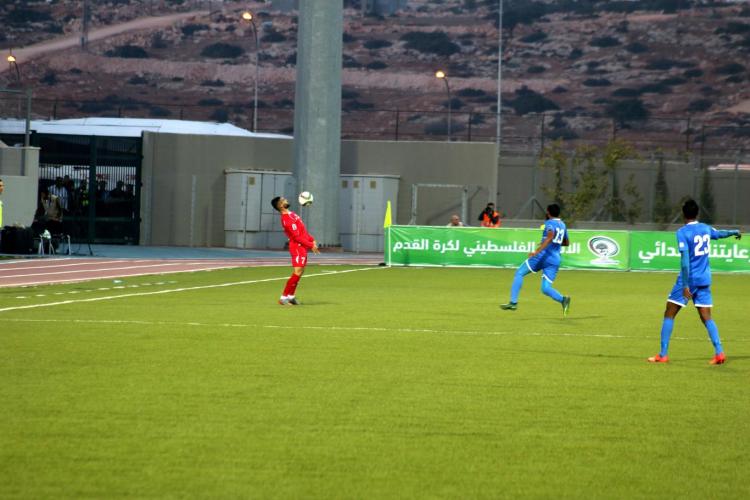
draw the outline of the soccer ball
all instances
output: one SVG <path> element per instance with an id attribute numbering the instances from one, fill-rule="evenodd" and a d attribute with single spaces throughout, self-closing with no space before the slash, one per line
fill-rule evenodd
<path id="1" fill-rule="evenodd" d="M 298 200 L 301 206 L 308 206 L 312 204 L 314 200 L 313 194 L 307 191 L 304 191 L 298 195 Z"/>

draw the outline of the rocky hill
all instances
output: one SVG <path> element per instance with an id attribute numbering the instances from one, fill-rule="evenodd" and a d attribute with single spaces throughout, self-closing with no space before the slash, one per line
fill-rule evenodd
<path id="1" fill-rule="evenodd" d="M 537 146 L 540 141 L 553 138 L 603 140 L 615 134 L 674 149 L 697 147 L 711 141 L 718 149 L 726 141 L 739 144 L 750 137 L 750 97 L 748 57 L 750 50 L 750 9 L 742 3 L 677 0 L 597 1 L 552 0 L 535 2 L 506 0 L 503 27 L 503 135 L 506 142 Z M 19 63 L 22 85 L 34 87 L 34 114 L 61 118 L 86 115 L 148 116 L 226 121 L 249 128 L 252 121 L 255 49 L 250 26 L 240 18 L 243 10 L 250 7 L 256 15 L 260 43 L 259 130 L 291 132 L 296 54 L 296 11 L 276 11 L 272 2 L 236 2 L 119 0 L 92 3 L 90 30 L 154 15 L 194 11 L 193 17 L 155 28 L 136 29 L 91 42 L 85 51 L 75 47 Z M 448 104 L 445 86 L 433 76 L 438 68 L 447 72 L 451 91 L 452 133 L 463 140 L 494 140 L 497 78 L 497 1 L 465 0 L 414 1 L 392 16 L 364 15 L 356 1 L 345 2 L 343 48 L 343 133 L 348 136 L 380 138 L 445 138 Z M 37 2 L 16 0 L 3 3 L 1 47 L 17 48 L 68 34 L 77 35 L 81 25 L 80 0 Z M 13 72 L 0 73 L 0 85 L 19 85 Z"/>

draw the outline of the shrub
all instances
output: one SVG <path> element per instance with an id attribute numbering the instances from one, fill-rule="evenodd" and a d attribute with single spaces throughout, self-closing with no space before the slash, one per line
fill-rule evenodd
<path id="1" fill-rule="evenodd" d="M 551 100 L 525 86 L 515 91 L 516 97 L 508 103 L 518 115 L 524 115 L 528 113 L 540 113 L 552 110 L 558 110 L 559 106 Z"/>
<path id="2" fill-rule="evenodd" d="M 468 88 L 457 90 L 456 95 L 462 97 L 476 97 L 485 96 L 486 92 L 480 89 Z"/>
<path id="3" fill-rule="evenodd" d="M 143 85 L 148 83 L 148 81 L 145 77 L 138 75 L 131 77 L 127 82 L 128 84 L 137 85 Z"/>
<path id="4" fill-rule="evenodd" d="M 606 108 L 607 115 L 617 121 L 618 123 L 623 124 L 629 121 L 637 121 L 646 120 L 650 114 L 648 110 L 640 99 L 634 98 L 636 99 L 628 99 L 612 103 Z"/>
<path id="5" fill-rule="evenodd" d="M 618 46 L 621 44 L 620 40 L 614 37 L 610 36 L 602 36 L 604 37 L 599 37 L 592 39 L 589 43 L 589 45 L 597 47 L 604 48 Z"/>
<path id="6" fill-rule="evenodd" d="M 342 36 L 342 39 L 343 43 L 351 43 L 357 40 L 356 38 L 348 33 L 344 32 Z"/>
<path id="7" fill-rule="evenodd" d="M 278 100 L 274 102 L 274 106 L 280 108 L 293 108 L 294 106 L 294 101 L 285 98 L 285 99 Z"/>
<path id="8" fill-rule="evenodd" d="M 583 56 L 583 52 L 582 50 L 578 48 L 573 48 L 575 49 L 572 49 L 568 57 L 569 59 L 573 60 L 578 59 Z"/>
<path id="9" fill-rule="evenodd" d="M 464 104 L 460 99 L 456 97 L 452 97 L 449 101 L 447 100 L 442 103 L 443 107 L 447 109 L 449 107 L 449 103 L 450 101 L 450 106 L 451 110 L 458 110 L 462 108 L 463 108 Z"/>
<path id="10" fill-rule="evenodd" d="M 535 66 L 531 66 L 527 69 L 527 73 L 532 74 L 537 74 L 542 73 L 546 71 L 546 69 L 544 66 L 536 65 Z"/>
<path id="11" fill-rule="evenodd" d="M 356 91 L 343 88 L 342 89 L 342 99 L 353 99 L 358 98 L 360 94 Z"/>
<path id="12" fill-rule="evenodd" d="M 129 45 L 118 46 L 113 49 L 106 52 L 105 55 L 108 57 L 133 58 L 148 58 L 149 56 L 147 52 L 143 48 L 136 46 L 127 44 Z"/>
<path id="13" fill-rule="evenodd" d="M 733 75 L 744 72 L 746 68 L 742 64 L 736 63 L 730 63 L 719 67 L 716 69 L 716 73 L 722 75 Z"/>
<path id="14" fill-rule="evenodd" d="M 545 32 L 541 31 L 536 32 L 532 33 L 521 38 L 520 39 L 521 42 L 530 44 L 544 41 L 549 37 Z"/>
<path id="15" fill-rule="evenodd" d="M 74 67 L 69 70 L 69 72 L 72 74 L 82 74 L 83 72 L 80 68 Z"/>
<path id="16" fill-rule="evenodd" d="M 277 31 L 270 31 L 264 35 L 261 39 L 262 42 L 267 43 L 277 43 L 286 41 L 287 38 L 281 33 Z"/>
<path id="17" fill-rule="evenodd" d="M 198 101 L 198 105 L 201 106 L 220 106 L 225 104 L 222 100 L 214 98 L 205 98 L 207 99 L 202 99 Z"/>
<path id="18" fill-rule="evenodd" d="M 745 23 L 741 22 L 729 22 L 726 27 L 721 28 L 717 28 L 715 31 L 716 34 L 720 34 L 724 33 L 732 35 L 735 34 L 744 34 L 750 32 L 750 24 Z"/>
<path id="19" fill-rule="evenodd" d="M 59 82 L 57 78 L 55 73 L 51 71 L 47 71 L 46 73 L 39 81 L 49 86 L 53 86 Z"/>
<path id="20" fill-rule="evenodd" d="M 295 52 L 291 54 L 285 59 L 285 64 L 288 65 L 296 65 L 297 59 L 297 53 Z"/>
<path id="21" fill-rule="evenodd" d="M 692 112 L 704 112 L 708 110 L 712 107 L 713 103 L 710 99 L 699 99 L 690 102 L 688 106 L 687 111 Z"/>
<path id="22" fill-rule="evenodd" d="M 238 46 L 220 42 L 206 46 L 202 51 L 200 55 L 210 58 L 222 58 L 233 59 L 241 56 L 246 52 L 242 48 Z"/>
<path id="23" fill-rule="evenodd" d="M 166 41 L 165 41 L 161 32 L 157 32 L 152 35 L 150 45 L 151 49 L 161 49 L 169 47 Z"/>
<path id="24" fill-rule="evenodd" d="M 670 77 L 662 80 L 661 83 L 665 85 L 671 86 L 675 86 L 680 85 L 687 83 L 687 81 L 685 78 L 677 76 L 673 76 L 675 77 Z"/>
<path id="25" fill-rule="evenodd" d="M 704 73 L 703 70 L 696 68 L 692 68 L 694 69 L 689 69 L 684 71 L 683 76 L 687 78 L 695 78 L 703 76 Z"/>
<path id="26" fill-rule="evenodd" d="M 629 52 L 635 54 L 639 54 L 647 52 L 649 50 L 647 46 L 641 43 L 637 42 L 633 42 L 628 44 L 623 48 Z"/>
<path id="27" fill-rule="evenodd" d="M 379 70 L 387 68 L 388 66 L 387 64 L 381 61 L 376 61 L 369 62 L 366 66 L 366 68 L 370 70 Z"/>
<path id="28" fill-rule="evenodd" d="M 166 117 L 172 115 L 171 111 L 163 107 L 157 106 L 152 106 L 149 110 L 149 114 L 154 117 Z"/>
<path id="29" fill-rule="evenodd" d="M 227 122 L 229 118 L 229 114 L 227 110 L 223 108 L 217 108 L 209 115 L 209 119 L 219 123 L 223 123 Z"/>
<path id="30" fill-rule="evenodd" d="M 181 28 L 181 32 L 182 32 L 184 36 L 188 37 L 192 36 L 195 32 L 208 30 L 209 26 L 205 24 L 187 24 Z"/>
<path id="31" fill-rule="evenodd" d="M 205 80 L 200 84 L 201 86 L 214 87 L 221 87 L 225 86 L 225 84 L 222 80 L 218 79 L 216 80 Z"/>
<path id="32" fill-rule="evenodd" d="M 726 83 L 740 83 L 744 81 L 744 78 L 740 75 L 734 75 L 730 76 L 723 81 Z"/>
<path id="33" fill-rule="evenodd" d="M 379 39 L 375 39 L 373 40 L 369 40 L 364 42 L 363 46 L 368 49 L 373 50 L 392 46 L 392 43 L 390 41 Z"/>
<path id="34" fill-rule="evenodd" d="M 554 93 L 560 94 L 561 93 L 567 93 L 568 91 L 568 89 L 562 86 L 557 86 L 551 91 Z"/>
<path id="35" fill-rule="evenodd" d="M 593 77 L 582 82 L 584 86 L 595 87 L 602 87 L 611 85 L 611 81 L 605 78 L 601 78 L 597 79 Z"/>
<path id="36" fill-rule="evenodd" d="M 53 19 L 51 15 L 47 12 L 24 8 L 15 8 L 6 15 L 4 21 L 11 25 L 22 25 L 30 23 L 52 21 Z"/>
<path id="37" fill-rule="evenodd" d="M 641 94 L 647 93 L 666 94 L 671 93 L 672 91 L 671 87 L 662 83 L 652 83 L 650 84 L 646 84 L 642 86 L 638 89 Z"/>
<path id="38" fill-rule="evenodd" d="M 668 70 L 675 66 L 675 61 L 667 58 L 660 58 L 648 62 L 646 66 L 646 70 Z"/>
<path id="39" fill-rule="evenodd" d="M 87 101 L 80 104 L 78 108 L 80 112 L 87 113 L 100 113 L 106 111 L 112 110 L 114 106 L 110 103 L 104 102 L 91 101 Z"/>
<path id="40" fill-rule="evenodd" d="M 365 110 L 374 108 L 374 104 L 366 102 L 362 102 L 358 100 L 354 99 L 355 100 L 347 101 L 344 105 L 344 110 Z"/>
<path id="41" fill-rule="evenodd" d="M 423 53 L 430 53 L 445 56 L 449 56 L 460 51 L 458 45 L 452 42 L 446 33 L 439 31 L 427 33 L 419 32 L 410 32 L 403 35 L 401 40 L 406 42 L 406 48 L 416 50 Z"/>
<path id="42" fill-rule="evenodd" d="M 345 68 L 361 68 L 363 65 L 360 63 L 354 58 L 350 56 L 344 55 L 343 58 L 342 66 Z"/>
<path id="43" fill-rule="evenodd" d="M 641 95 L 641 91 L 637 89 L 629 88 L 619 88 L 612 92 L 612 97 L 626 97 L 630 98 L 633 97 L 637 97 Z"/>

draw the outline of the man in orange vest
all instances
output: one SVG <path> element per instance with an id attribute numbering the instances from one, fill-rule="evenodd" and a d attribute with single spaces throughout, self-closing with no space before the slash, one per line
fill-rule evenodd
<path id="1" fill-rule="evenodd" d="M 500 214 L 496 211 L 494 203 L 489 202 L 483 212 L 479 215 L 478 219 L 481 223 L 481 227 L 487 227 L 496 228 L 501 226 Z"/>

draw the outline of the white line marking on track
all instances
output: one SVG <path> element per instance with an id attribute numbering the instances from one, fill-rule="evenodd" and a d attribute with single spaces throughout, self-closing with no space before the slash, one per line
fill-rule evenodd
<path id="1" fill-rule="evenodd" d="M 17 267 L 6 267 L 0 264 L 0 271 L 10 271 L 19 270 L 21 271 L 39 269 L 45 269 L 63 267 L 67 267 L 91 265 L 111 264 L 118 263 L 131 263 L 135 261 L 112 260 L 98 261 L 90 260 L 83 262 L 56 264 L 57 260 L 53 261 L 45 260 L 46 261 L 32 260 L 33 264 L 45 262 L 43 265 L 32 266 L 32 265 Z M 59 261 L 66 260 L 68 259 L 59 259 Z"/>
<path id="2" fill-rule="evenodd" d="M 132 266 L 105 268 L 99 268 L 93 271 L 99 272 L 102 271 L 120 271 L 132 269 L 140 269 L 157 267 L 176 266 L 206 265 L 204 262 L 168 262 L 170 263 L 153 264 Z M 48 271 L 41 273 L 34 273 L 2 276 L 4 278 L 18 278 L 36 276 L 47 276 L 51 274 L 57 275 L 66 274 L 80 273 L 80 270 L 71 270 L 67 271 L 60 271 L 58 272 Z M 122 264 L 131 264 L 129 262 Z M 222 265 L 220 262 L 218 265 Z"/>
<path id="3" fill-rule="evenodd" d="M 278 277 L 256 280 L 249 280 L 237 282 L 233 282 L 180 288 L 145 292 L 129 293 L 118 295 L 71 300 L 66 300 L 58 302 L 35 304 L 0 308 L 0 312 L 4 312 L 16 310 L 31 309 L 88 302 L 93 302 L 118 299 L 123 298 L 147 296 L 206 289 L 243 285 L 283 280 L 289 279 L 289 276 Z M 378 269 L 388 269 L 384 267 L 368 267 L 348 270 L 336 271 L 328 271 L 307 275 L 304 278 L 308 278 Z"/>
<path id="4" fill-rule="evenodd" d="M 344 326 L 284 325 L 261 324 L 223 323 L 177 322 L 130 320 L 104 320 L 70 319 L 20 318 L 18 319 L 4 319 L 8 322 L 31 323 L 55 323 L 125 325 L 154 326 L 171 326 L 180 327 L 187 326 L 209 328 L 233 328 L 289 330 L 336 331 L 352 331 L 390 333 L 433 334 L 450 335 L 544 337 L 584 337 L 588 338 L 653 340 L 653 335 L 647 336 L 635 336 L 608 334 L 560 333 L 552 333 L 513 331 L 457 330 L 398 328 Z M 681 341 L 688 341 L 705 342 L 705 339 L 690 337 L 672 337 Z M 731 339 L 731 342 L 748 342 L 750 339 Z"/>

